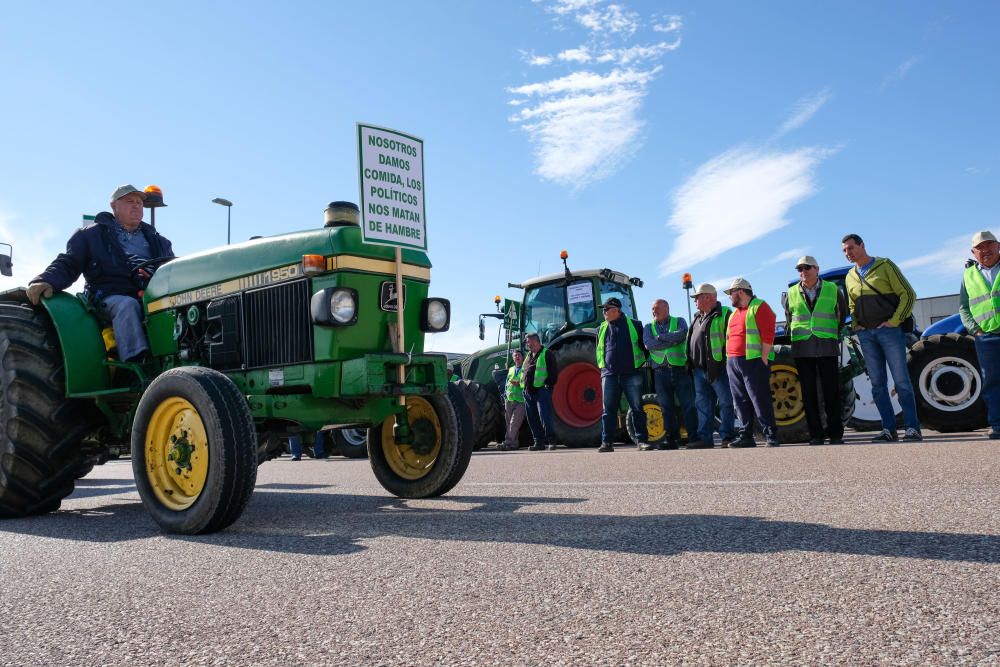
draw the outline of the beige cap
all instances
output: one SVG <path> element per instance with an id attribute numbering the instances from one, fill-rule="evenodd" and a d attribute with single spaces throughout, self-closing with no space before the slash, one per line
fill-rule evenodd
<path id="1" fill-rule="evenodd" d="M 122 185 L 115 189 L 111 197 L 111 202 L 114 202 L 127 195 L 133 193 L 138 193 L 144 201 L 147 195 L 142 191 L 129 184 Z"/>
<path id="2" fill-rule="evenodd" d="M 739 289 L 752 290 L 751 284 L 744 278 L 740 277 L 735 279 L 734 280 L 729 289 L 724 290 L 724 293 L 729 294 L 733 291 Z"/>
<path id="3" fill-rule="evenodd" d="M 695 298 L 702 294 L 706 294 L 717 295 L 717 291 L 715 287 L 711 284 L 707 283 L 703 283 L 698 285 L 692 297 Z"/>
<path id="4" fill-rule="evenodd" d="M 981 243 L 985 241 L 992 241 L 996 243 L 997 239 L 992 232 L 986 231 L 980 231 L 973 235 L 972 240 L 972 247 L 976 247 Z"/>
<path id="5" fill-rule="evenodd" d="M 797 270 L 799 266 L 806 265 L 815 267 L 819 268 L 819 264 L 813 256 L 801 256 L 796 263 L 795 267 Z"/>

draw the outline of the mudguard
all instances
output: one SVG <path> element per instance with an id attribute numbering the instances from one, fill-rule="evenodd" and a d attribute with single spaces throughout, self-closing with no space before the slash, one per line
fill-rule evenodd
<path id="1" fill-rule="evenodd" d="M 42 299 L 42 304 L 51 318 L 57 333 L 64 358 L 66 394 L 69 397 L 110 389 L 111 385 L 108 367 L 103 363 L 107 356 L 99 323 L 80 298 L 59 291 L 52 298 Z"/>

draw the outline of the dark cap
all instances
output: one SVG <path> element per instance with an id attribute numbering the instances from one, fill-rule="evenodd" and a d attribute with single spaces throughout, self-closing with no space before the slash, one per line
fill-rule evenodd
<path id="1" fill-rule="evenodd" d="M 602 307 L 605 311 L 606 310 L 613 307 L 616 308 L 621 309 L 622 305 L 621 301 L 617 298 L 613 297 L 609 297 L 605 302 Z"/>

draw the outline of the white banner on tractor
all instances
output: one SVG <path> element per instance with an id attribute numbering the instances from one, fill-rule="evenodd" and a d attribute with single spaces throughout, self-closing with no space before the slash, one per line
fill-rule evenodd
<path id="1" fill-rule="evenodd" d="M 424 194 L 423 143 L 421 139 L 394 130 L 358 123 L 359 168 L 360 172 L 360 197 L 363 241 L 368 243 L 427 250 L 425 205 Z"/>

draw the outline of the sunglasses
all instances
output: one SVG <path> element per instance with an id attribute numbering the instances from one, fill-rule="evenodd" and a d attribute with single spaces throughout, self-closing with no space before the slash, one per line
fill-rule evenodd
<path id="1" fill-rule="evenodd" d="M 797 267 L 797 271 L 801 272 L 815 268 L 814 266 L 810 265 L 801 265 Z"/>

